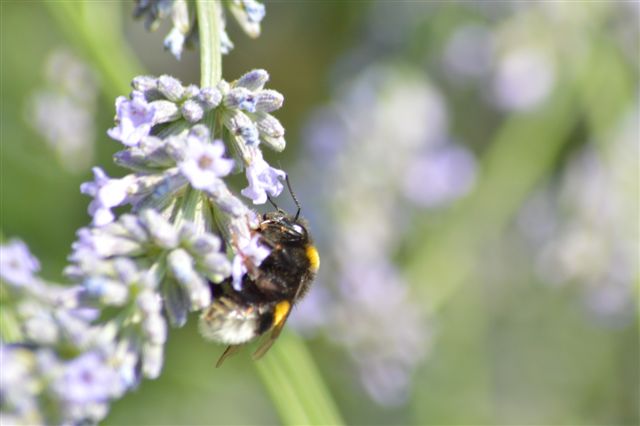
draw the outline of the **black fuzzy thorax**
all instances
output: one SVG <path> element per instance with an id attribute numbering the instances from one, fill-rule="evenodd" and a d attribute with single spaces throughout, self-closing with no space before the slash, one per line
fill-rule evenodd
<path id="1" fill-rule="evenodd" d="M 214 299 L 223 295 L 231 298 L 241 304 L 268 304 L 285 300 L 294 303 L 306 294 L 315 275 L 311 268 L 311 264 L 307 251 L 312 242 L 308 234 L 306 221 L 276 212 L 264 214 L 258 231 L 262 243 L 272 251 L 262 262 L 255 271 L 251 271 L 243 277 L 242 288 L 239 292 L 232 288 L 230 278 L 221 284 L 211 284 Z M 303 232 L 291 232 L 295 229 L 301 229 Z"/>

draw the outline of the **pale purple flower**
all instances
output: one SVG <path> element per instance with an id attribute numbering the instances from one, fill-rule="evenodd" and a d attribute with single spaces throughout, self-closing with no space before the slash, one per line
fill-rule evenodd
<path id="1" fill-rule="evenodd" d="M 240 291 L 242 287 L 242 278 L 249 270 L 249 268 L 257 268 L 270 253 L 270 249 L 260 242 L 260 236 L 257 234 L 249 239 L 241 238 L 236 242 L 236 254 L 232 263 L 232 280 L 233 286 L 236 290 Z"/>
<path id="2" fill-rule="evenodd" d="M 212 187 L 220 178 L 229 174 L 233 168 L 234 160 L 223 157 L 225 151 L 224 144 L 219 139 L 210 144 L 202 141 L 196 137 L 192 136 L 187 139 L 187 147 L 183 161 L 178 164 L 181 172 L 189 181 L 194 188 L 202 190 Z"/>
<path id="3" fill-rule="evenodd" d="M 111 208 L 119 206 L 123 204 L 127 201 L 127 191 L 129 184 L 125 178 L 121 179 L 110 179 L 100 167 L 94 167 L 92 170 L 94 174 L 94 181 L 83 183 L 80 188 L 82 193 L 94 197 L 94 199 L 89 205 L 88 212 L 93 218 L 93 224 L 96 226 L 102 226 L 112 222 L 114 218 Z"/>
<path id="4" fill-rule="evenodd" d="M 28 285 L 35 281 L 34 273 L 38 272 L 40 268 L 39 260 L 33 256 L 24 242 L 17 240 L 13 240 L 5 245 L 0 245 L 0 277 L 5 281 L 14 285 L 21 286 Z"/>
<path id="5" fill-rule="evenodd" d="M 466 194 L 473 186 L 475 179 L 475 161 L 472 155 L 467 149 L 457 146 L 446 146 L 415 158 L 410 162 L 404 176 L 403 189 L 405 196 L 417 204 L 427 207 L 436 207 L 444 205 Z"/>
<path id="6" fill-rule="evenodd" d="M 108 130 L 107 134 L 112 138 L 119 141 L 128 146 L 135 146 L 144 137 L 148 135 L 154 122 L 155 108 L 147 102 L 143 94 L 138 91 L 132 91 L 131 99 L 121 96 L 116 99 L 116 107 L 117 123 L 116 127 Z"/>
<path id="7" fill-rule="evenodd" d="M 534 108 L 546 99 L 551 92 L 555 82 L 555 71 L 550 58 L 546 55 L 536 50 L 528 49 L 522 49 L 507 54 L 499 64 L 492 86 L 493 95 L 498 106 L 507 110 L 525 111 Z"/>
<path id="8" fill-rule="evenodd" d="M 249 186 L 241 190 L 241 194 L 246 197 L 252 200 L 254 204 L 264 204 L 267 200 L 267 194 L 276 197 L 283 191 L 283 185 L 280 180 L 286 178 L 286 172 L 272 167 L 264 160 L 260 151 L 256 150 L 256 154 L 253 159 L 252 163 L 246 167 L 246 175 Z"/>
<path id="9" fill-rule="evenodd" d="M 105 357 L 96 351 L 92 351 L 84 354 L 74 359 L 66 364 L 63 376 L 56 382 L 55 387 L 59 394 L 69 403 L 84 404 L 106 402 L 112 397 L 118 395 L 122 392 L 122 382 L 118 373 L 114 367 L 109 365 Z"/>

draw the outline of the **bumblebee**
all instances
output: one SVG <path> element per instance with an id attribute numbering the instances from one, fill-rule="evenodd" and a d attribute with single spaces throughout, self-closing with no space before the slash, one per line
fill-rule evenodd
<path id="1" fill-rule="evenodd" d="M 270 253 L 252 274 L 247 273 L 243 276 L 241 290 L 234 289 L 229 278 L 221 284 L 210 284 L 213 302 L 201 315 L 199 325 L 201 333 L 206 339 L 229 345 L 216 363 L 216 368 L 246 343 L 268 332 L 268 336 L 260 345 L 253 355 L 253 359 L 259 359 L 268 351 L 280 334 L 293 307 L 307 292 L 318 270 L 320 261 L 318 252 L 314 246 L 308 230 L 308 223 L 299 217 L 300 205 L 291 191 L 298 210 L 295 216 L 290 215 L 281 210 L 272 202 L 277 211 L 263 214 L 257 231 L 261 243 L 270 249 Z"/>

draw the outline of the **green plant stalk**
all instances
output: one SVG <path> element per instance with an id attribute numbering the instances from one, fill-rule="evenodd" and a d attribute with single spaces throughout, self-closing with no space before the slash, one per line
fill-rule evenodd
<path id="1" fill-rule="evenodd" d="M 279 340 L 263 358 L 255 363 L 256 369 L 278 411 L 284 424 L 293 425 L 340 425 L 344 423 L 334 402 L 324 385 L 319 372 L 313 362 L 308 350 L 300 338 L 290 332 L 286 331 L 280 336 Z"/>
<path id="2" fill-rule="evenodd" d="M 201 87 L 213 87 L 222 79 L 222 57 L 219 32 L 221 15 L 221 5 L 219 1 L 203 0 L 196 0 L 200 45 L 201 77 Z"/>
<path id="3" fill-rule="evenodd" d="M 320 425 L 338 425 L 343 423 L 334 403 L 309 352 L 302 341 L 291 333 L 285 331 L 271 350 L 263 359 L 255 363 L 258 374 L 284 424 L 293 425 L 307 424 Z M 220 9 L 221 5 L 220 1 L 196 0 L 201 52 L 201 87 L 214 87 L 222 77 L 222 56 L 220 46 L 219 28 L 221 16 Z M 215 131 L 215 118 L 208 123 L 213 133 Z"/>
<path id="4" fill-rule="evenodd" d="M 130 91 L 129 83 L 134 76 L 142 74 L 144 68 L 122 37 L 121 24 L 121 4 L 117 2 L 94 2 L 56 1 L 54 2 L 44 2 L 59 28 L 70 42 L 91 62 L 98 72 L 103 91 L 108 98 L 113 99 Z"/>

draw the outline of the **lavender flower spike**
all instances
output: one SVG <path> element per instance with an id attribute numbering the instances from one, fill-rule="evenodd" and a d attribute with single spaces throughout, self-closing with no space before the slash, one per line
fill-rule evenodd
<path id="1" fill-rule="evenodd" d="M 246 168 L 246 175 L 249 186 L 242 190 L 241 194 L 252 200 L 254 204 L 264 204 L 267 200 L 267 194 L 276 197 L 283 191 L 283 184 L 279 181 L 287 176 L 284 171 L 272 167 L 263 159 L 261 151 L 256 149 L 251 163 Z"/>
<path id="2" fill-rule="evenodd" d="M 141 139 L 149 134 L 152 126 L 155 114 L 155 108 L 147 102 L 142 92 L 137 91 L 133 91 L 130 100 L 123 96 L 116 98 L 116 127 L 108 130 L 107 134 L 112 138 L 119 141 L 128 146 L 136 146 Z"/>

